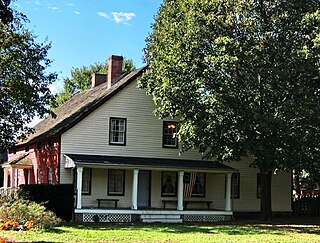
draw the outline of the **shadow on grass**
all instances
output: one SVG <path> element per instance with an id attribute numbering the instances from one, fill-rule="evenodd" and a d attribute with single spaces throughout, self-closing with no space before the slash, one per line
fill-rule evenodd
<path id="1" fill-rule="evenodd" d="M 154 232 L 170 234 L 189 234 L 198 233 L 209 234 L 246 235 L 259 235 L 263 234 L 284 235 L 289 232 L 296 233 L 314 234 L 319 235 L 320 233 L 320 219 L 316 218 L 299 218 L 289 217 L 287 218 L 280 218 L 268 223 L 262 222 L 255 220 L 234 220 L 229 222 L 217 223 L 207 223 L 167 224 L 153 223 L 155 224 L 135 223 L 69 223 L 63 224 L 64 228 L 70 228 L 79 230 L 83 229 L 87 230 L 106 231 L 137 231 Z M 52 229 L 47 232 L 58 233 L 63 233 L 65 230 L 60 227 Z"/>

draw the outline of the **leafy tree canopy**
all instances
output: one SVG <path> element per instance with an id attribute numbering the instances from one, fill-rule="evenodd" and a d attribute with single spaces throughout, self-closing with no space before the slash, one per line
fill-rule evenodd
<path id="1" fill-rule="evenodd" d="M 63 91 L 58 94 L 56 98 L 56 102 L 53 103 L 52 106 L 53 109 L 59 107 L 68 101 L 72 97 L 77 93 L 87 90 L 91 87 L 91 76 L 93 73 L 108 74 L 108 63 L 97 63 L 88 67 L 75 68 L 71 70 L 71 78 L 65 78 L 63 81 Z M 135 68 L 132 59 L 125 59 L 123 63 L 123 73 L 126 74 L 134 70 Z"/>
<path id="2" fill-rule="evenodd" d="M 13 11 L 9 6 L 11 2 L 11 0 L 0 0 L 0 21 L 5 24 L 11 23 L 13 20 Z"/>
<path id="3" fill-rule="evenodd" d="M 145 49 L 145 59 L 150 67 L 140 81 L 140 85 L 152 94 L 157 107 L 156 113 L 162 117 L 181 117 L 179 136 L 183 150 L 197 148 L 207 156 L 223 161 L 234 160 L 249 154 L 254 156 L 253 166 L 258 167 L 261 173 L 262 193 L 261 210 L 263 219 L 268 219 L 271 215 L 271 176 L 277 168 L 283 170 L 299 167 L 310 170 L 319 169 L 320 137 L 320 82 L 319 78 L 320 58 L 320 4 L 318 0 L 307 1 L 227 0 L 223 1 L 215 0 L 165 0 L 156 17 L 152 32 L 147 39 L 147 45 Z"/>
<path id="4" fill-rule="evenodd" d="M 9 5 L 10 1 L 0 1 L 1 10 L 0 34 L 0 151 L 13 145 L 16 139 L 23 136 L 32 130 L 26 126 L 36 116 L 44 117 L 49 111 L 47 106 L 52 98 L 52 96 L 48 87 L 56 78 L 56 74 L 46 72 L 45 69 L 50 65 L 51 61 L 46 57 L 51 44 L 40 44 L 36 42 L 34 35 L 25 28 L 19 19 L 12 19 L 12 22 L 3 19 L 3 3 Z"/>

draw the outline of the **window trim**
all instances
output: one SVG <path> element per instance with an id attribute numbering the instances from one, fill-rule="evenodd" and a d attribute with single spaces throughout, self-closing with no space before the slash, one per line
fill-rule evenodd
<path id="1" fill-rule="evenodd" d="M 161 176 L 161 187 L 160 192 L 161 190 L 161 197 L 176 197 L 177 195 L 177 185 L 178 179 L 177 181 L 178 175 L 178 173 L 174 171 L 162 171 Z M 167 174 L 175 177 L 175 181 L 176 182 L 172 183 L 174 187 L 174 192 L 172 193 L 165 193 L 163 189 L 165 181 L 164 178 L 165 173 L 169 173 Z"/>
<path id="2" fill-rule="evenodd" d="M 122 169 L 108 169 L 107 189 L 107 195 L 110 196 L 124 196 L 125 194 L 125 182 L 126 170 Z M 122 188 L 122 192 L 120 193 L 114 192 L 110 192 L 109 188 L 110 180 L 110 175 L 111 171 L 113 171 L 116 170 L 122 171 L 123 175 L 123 179 L 122 184 L 123 182 Z"/>
<path id="3" fill-rule="evenodd" d="M 165 143 L 164 134 L 165 136 L 164 131 L 166 125 L 171 123 L 176 125 L 176 132 L 178 132 L 178 127 L 179 123 L 175 121 L 163 121 L 162 136 L 162 146 L 163 148 L 176 149 L 179 147 L 178 141 L 177 137 L 173 138 L 176 140 L 176 144 L 175 146 L 169 145 L 165 145 Z"/>
<path id="4" fill-rule="evenodd" d="M 109 145 L 122 146 L 126 146 L 126 142 L 127 126 L 127 118 L 115 117 L 110 117 L 109 122 Z M 113 119 L 116 120 L 124 120 L 125 124 L 124 138 L 124 142 L 122 143 L 112 142 L 111 137 L 112 139 L 111 128 L 111 123 Z"/>

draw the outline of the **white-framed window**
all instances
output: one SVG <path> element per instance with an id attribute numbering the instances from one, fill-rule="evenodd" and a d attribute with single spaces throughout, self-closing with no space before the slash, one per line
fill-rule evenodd
<path id="1" fill-rule="evenodd" d="M 232 173 L 231 182 L 231 187 L 232 185 L 231 192 L 231 197 L 237 199 L 241 198 L 240 197 L 240 173 L 238 172 L 236 173 Z M 227 182 L 227 177 L 225 177 L 225 186 Z M 225 188 L 225 195 L 226 193 L 226 186 Z"/>
<path id="2" fill-rule="evenodd" d="M 83 168 L 82 177 L 82 194 L 86 195 L 90 195 L 91 193 L 91 183 L 92 169 L 90 168 Z"/>
<path id="3" fill-rule="evenodd" d="M 161 196 L 165 197 L 170 196 L 176 196 L 177 194 L 177 172 L 171 171 L 163 171 L 162 174 L 162 183 L 161 192 Z"/>
<path id="4" fill-rule="evenodd" d="M 163 147 L 166 148 L 178 148 L 178 139 L 177 139 L 176 135 L 178 131 L 178 123 L 176 122 L 163 121 Z"/>
<path id="5" fill-rule="evenodd" d="M 116 145 L 125 145 L 126 143 L 126 118 L 110 118 L 109 140 L 109 144 Z"/>
<path id="6" fill-rule="evenodd" d="M 116 195 L 123 196 L 125 192 L 125 170 L 113 169 L 109 169 L 108 172 L 108 195 Z"/>

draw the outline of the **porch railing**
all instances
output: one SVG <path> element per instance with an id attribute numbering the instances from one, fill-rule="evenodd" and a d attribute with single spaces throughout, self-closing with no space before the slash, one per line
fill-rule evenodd
<path id="1" fill-rule="evenodd" d="M 0 202 L 5 201 L 3 200 L 8 200 L 13 199 L 18 197 L 18 188 L 7 188 L 1 187 L 0 190 Z"/>

